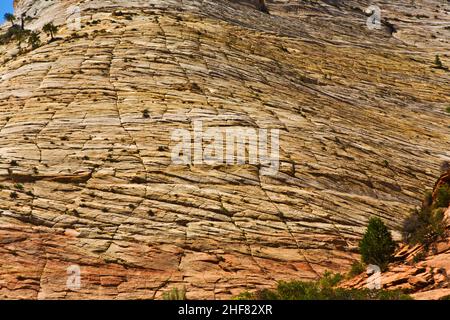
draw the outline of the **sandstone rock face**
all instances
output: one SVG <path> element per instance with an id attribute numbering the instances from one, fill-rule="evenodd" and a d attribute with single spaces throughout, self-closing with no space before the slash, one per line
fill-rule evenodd
<path id="1" fill-rule="evenodd" d="M 394 262 L 389 265 L 386 271 L 378 275 L 372 275 L 370 269 L 363 273 L 341 284 L 344 288 L 366 288 L 376 276 L 380 280 L 379 285 L 382 289 L 394 290 L 399 289 L 411 294 L 414 299 L 423 300 L 436 300 L 450 296 L 450 220 L 448 219 L 450 211 L 450 207 L 444 211 L 443 226 L 443 233 L 437 240 L 427 245 L 419 244 L 414 246 L 408 245 L 402 245 L 394 256 Z M 442 174 L 435 185 L 433 192 L 434 194 L 443 183 L 448 183 L 448 179 L 450 171 Z"/>
<path id="2" fill-rule="evenodd" d="M 20 53 L 15 42 L 0 48 L 0 298 L 29 299 L 159 299 L 169 288 L 186 286 L 188 298 L 224 299 L 248 289 L 272 287 L 277 280 L 315 279 L 326 270 L 345 271 L 357 257 L 354 249 L 371 215 L 383 218 L 392 230 L 398 231 L 407 212 L 420 202 L 423 189 L 435 182 L 441 161 L 450 159 L 448 127 L 449 71 L 433 68 L 434 55 L 439 52 L 443 64 L 449 66 L 449 9 L 438 0 L 403 1 L 381 1 L 383 23 L 380 30 L 368 30 L 364 13 L 370 1 L 267 1 L 271 16 L 236 1 L 76 0 L 67 1 L 17 0 L 16 11 L 34 17 L 27 27 L 36 31 L 51 20 L 61 28 L 53 43 L 42 33 L 43 46 Z M 276 176 L 262 176 L 257 165 L 174 165 L 171 159 L 171 132 L 176 129 L 191 130 L 195 120 L 202 120 L 204 126 L 280 129 L 280 170 Z M 67 8 L 72 5 L 80 6 L 82 29 L 74 32 L 66 27 Z M 81 286 L 77 289 L 68 285 L 68 267 L 79 266 Z M 448 264 L 448 248 L 432 265 Z M 438 279 L 439 275 L 426 269 L 416 274 Z M 422 285 L 419 276 L 412 285 Z"/>
<path id="3" fill-rule="evenodd" d="M 414 299 L 425 300 L 436 300 L 450 295 L 450 281 L 449 277 L 450 271 L 450 236 L 447 239 L 438 241 L 431 248 L 427 249 L 419 245 L 413 247 L 403 246 L 396 255 L 397 262 L 390 265 L 388 271 L 381 274 L 381 288 L 391 290 L 399 289 L 411 294 Z M 342 284 L 343 287 L 350 288 L 366 288 L 369 280 L 370 274 L 362 273 L 362 274 Z"/>

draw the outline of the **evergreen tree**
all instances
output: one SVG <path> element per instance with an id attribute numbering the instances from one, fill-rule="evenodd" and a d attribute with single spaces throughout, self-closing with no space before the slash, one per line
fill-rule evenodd
<path id="1" fill-rule="evenodd" d="M 54 37 L 58 31 L 58 27 L 57 27 L 51 22 L 44 25 L 43 30 L 46 34 L 50 35 L 52 42 L 55 38 Z"/>
<path id="2" fill-rule="evenodd" d="M 16 19 L 16 18 L 13 14 L 9 13 L 7 13 L 4 15 L 4 19 L 9 22 L 11 22 L 12 26 L 14 26 L 14 22 Z"/>
<path id="3" fill-rule="evenodd" d="M 41 41 L 38 33 L 36 32 L 31 32 L 28 39 L 28 45 L 32 47 L 32 49 L 35 49 L 39 47 L 41 43 Z"/>
<path id="4" fill-rule="evenodd" d="M 363 263 L 378 265 L 382 270 L 386 268 L 388 264 L 391 260 L 396 246 L 391 234 L 380 218 L 371 218 L 366 231 L 359 245 Z"/>
<path id="5" fill-rule="evenodd" d="M 32 18 L 26 15 L 27 14 L 22 14 L 21 17 L 21 29 L 24 30 L 25 30 L 25 23 L 32 21 Z"/>

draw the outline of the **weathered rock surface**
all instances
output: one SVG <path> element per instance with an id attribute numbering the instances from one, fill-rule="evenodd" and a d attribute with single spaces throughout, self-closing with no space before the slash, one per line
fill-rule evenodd
<path id="1" fill-rule="evenodd" d="M 440 1 L 380 1 L 384 24 L 381 30 L 367 30 L 364 12 L 370 1 L 320 1 L 316 2 L 268 1 L 271 16 L 231 1 L 140 1 L 136 0 L 48 1 L 18 0 L 15 11 L 35 17 L 27 26 L 33 30 L 52 20 L 60 27 L 57 41 L 51 42 L 42 34 L 43 47 L 20 54 L 15 43 L 0 48 L 0 298 L 61 299 L 105 298 L 138 299 L 158 298 L 169 288 L 186 286 L 188 298 L 225 299 L 244 290 L 272 286 L 278 279 L 314 279 L 326 270 L 345 271 L 357 257 L 354 250 L 370 216 L 379 216 L 397 232 L 409 210 L 420 203 L 422 191 L 438 177 L 440 161 L 450 159 L 449 115 L 444 112 L 449 103 L 449 71 L 432 68 L 435 54 L 440 53 L 443 64 L 449 66 L 449 8 Z M 181 166 L 172 164 L 170 154 L 172 129 L 191 129 L 194 120 L 203 120 L 204 126 L 280 128 L 281 167 L 277 177 L 260 176 L 257 165 Z M 72 32 L 65 25 L 69 5 L 79 5 L 82 13 L 82 31 Z M 76 291 L 66 288 L 68 266 L 81 266 L 81 289 Z M 395 34 L 387 21 L 395 25 Z"/>
<path id="2" fill-rule="evenodd" d="M 418 244 L 414 246 L 408 245 L 402 245 L 393 257 L 395 261 L 388 266 L 388 270 L 382 273 L 379 279 L 383 289 L 393 290 L 398 289 L 410 294 L 414 299 L 425 300 L 437 300 L 446 297 L 450 295 L 450 206 L 444 213 L 444 226 L 446 226 L 444 234 L 437 240 L 428 245 Z M 363 273 L 341 284 L 344 288 L 364 288 L 368 285 L 369 277 L 376 277 L 376 275 L 370 275 L 370 269 L 368 273 Z M 448 179 L 450 171 L 440 176 L 434 188 L 433 193 L 444 183 L 449 183 Z"/>
<path id="3" fill-rule="evenodd" d="M 439 299 L 450 295 L 450 284 L 449 280 L 450 266 L 450 238 L 436 242 L 431 248 L 427 249 L 420 245 L 410 247 L 406 245 L 401 248 L 396 256 L 397 262 L 390 265 L 388 271 L 381 274 L 381 285 L 383 289 L 393 290 L 398 289 L 410 294 L 415 299 Z M 343 287 L 350 288 L 366 288 L 370 274 L 362 273 L 362 274 L 342 284 Z"/>

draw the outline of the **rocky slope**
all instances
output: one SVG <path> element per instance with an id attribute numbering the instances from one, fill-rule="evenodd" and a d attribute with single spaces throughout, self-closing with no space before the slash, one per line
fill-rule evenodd
<path id="1" fill-rule="evenodd" d="M 366 25 L 368 1 L 268 1 L 270 16 L 254 9 L 252 1 L 71 0 L 67 1 L 17 0 L 16 15 L 23 13 L 33 17 L 27 28 L 39 30 L 46 22 L 53 21 L 60 27 L 57 41 L 52 42 L 42 33 L 43 46 L 21 54 L 15 44 L 0 46 L 0 298 L 60 299 L 107 298 L 158 298 L 170 288 L 186 286 L 188 298 L 225 299 L 247 289 L 272 287 L 277 279 L 315 279 L 326 270 L 345 271 L 358 256 L 354 250 L 370 216 L 381 216 L 392 230 L 399 231 L 403 217 L 421 200 L 423 190 L 437 178 L 441 161 L 450 159 L 449 146 L 449 71 L 432 68 L 435 54 L 440 54 L 443 64 L 449 66 L 449 5 L 441 0 L 405 1 L 379 1 L 383 22 L 380 30 L 369 30 Z M 274 177 L 260 175 L 257 165 L 212 166 L 200 165 L 181 166 L 171 163 L 171 132 L 175 129 L 191 129 L 193 121 L 202 119 L 204 126 L 264 128 L 280 128 L 280 172 Z M 67 9 L 71 5 L 81 6 L 82 30 L 75 32 L 66 28 Z M 66 287 L 68 266 L 81 266 L 81 288 L 73 291 Z"/>
<path id="2" fill-rule="evenodd" d="M 401 290 L 411 295 L 414 299 L 425 300 L 435 300 L 450 296 L 449 274 L 450 272 L 450 236 L 435 243 L 429 249 L 425 249 L 423 245 L 409 246 L 404 244 L 395 256 L 396 262 L 392 263 L 387 271 L 381 274 L 381 285 L 383 289 L 394 290 Z M 371 275 L 363 272 L 362 274 L 343 283 L 341 287 L 348 288 L 365 288 Z M 450 208 L 446 214 L 450 218 Z M 419 262 L 417 257 L 422 257 Z"/>
<path id="3" fill-rule="evenodd" d="M 380 275 L 380 284 L 383 289 L 394 290 L 401 290 L 410 294 L 415 299 L 424 300 L 439 299 L 450 296 L 450 206 L 444 213 L 443 222 L 445 227 L 445 231 L 442 236 L 428 245 L 418 244 L 413 246 L 404 244 L 399 248 L 394 256 L 394 262 L 389 265 L 387 270 Z M 370 281 L 378 276 L 368 273 L 363 273 L 341 284 L 345 288 L 365 288 Z M 442 175 L 434 187 L 433 194 L 436 194 L 439 187 L 450 182 L 450 170 Z"/>

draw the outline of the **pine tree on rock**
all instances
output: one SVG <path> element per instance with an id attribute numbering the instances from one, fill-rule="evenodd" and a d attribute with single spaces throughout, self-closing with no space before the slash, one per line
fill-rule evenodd
<path id="1" fill-rule="evenodd" d="M 9 13 L 7 13 L 4 15 L 4 19 L 12 24 L 13 27 L 14 25 L 14 21 L 15 23 L 16 18 L 13 14 Z"/>
<path id="2" fill-rule="evenodd" d="M 371 218 L 365 233 L 359 245 L 362 261 L 367 264 L 373 264 L 379 266 L 383 270 L 387 267 L 388 263 L 392 260 L 392 256 L 395 250 L 396 245 L 389 230 L 380 218 Z"/>
<path id="3" fill-rule="evenodd" d="M 51 41 L 53 41 L 55 40 L 55 36 L 58 31 L 58 27 L 57 27 L 51 22 L 44 25 L 43 30 L 45 33 L 51 37 Z"/>

